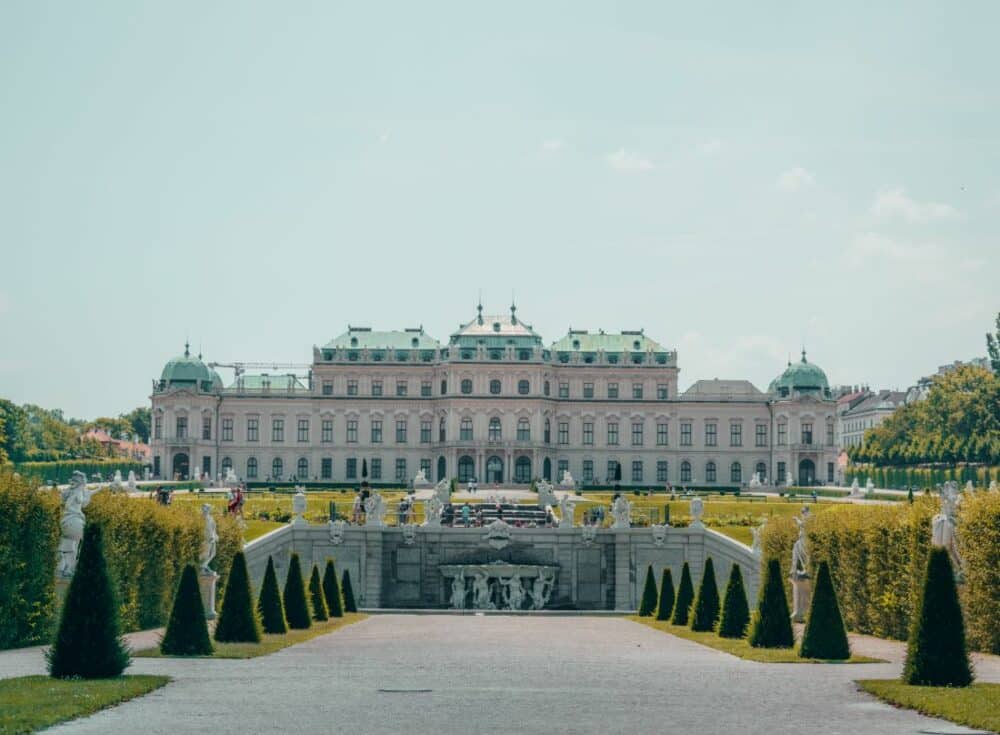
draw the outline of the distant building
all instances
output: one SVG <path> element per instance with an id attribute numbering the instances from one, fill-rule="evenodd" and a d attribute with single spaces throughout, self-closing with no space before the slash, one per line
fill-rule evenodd
<path id="1" fill-rule="evenodd" d="M 957 360 L 950 364 L 939 366 L 936 373 L 932 375 L 921 377 L 917 382 L 917 384 L 909 388 L 906 395 L 906 404 L 925 399 L 929 391 L 934 379 L 947 374 L 961 367 L 970 366 L 981 367 L 987 369 L 991 368 L 989 360 L 984 357 L 978 357 L 967 361 L 963 361 Z"/>
<path id="2" fill-rule="evenodd" d="M 150 445 L 140 442 L 137 436 L 131 441 L 116 439 L 102 429 L 90 429 L 81 436 L 81 441 L 88 440 L 98 442 L 109 455 L 129 459 L 151 465 L 152 457 L 152 451 Z"/>
<path id="3" fill-rule="evenodd" d="M 900 406 L 905 403 L 908 394 L 898 391 L 883 390 L 876 392 L 866 390 L 844 396 L 838 401 L 838 438 L 840 448 L 862 445 L 865 431 L 878 426 Z"/>

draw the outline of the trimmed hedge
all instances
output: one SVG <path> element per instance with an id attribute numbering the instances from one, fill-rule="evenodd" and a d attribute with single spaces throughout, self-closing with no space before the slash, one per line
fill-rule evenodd
<path id="1" fill-rule="evenodd" d="M 95 473 L 100 474 L 105 480 L 109 480 L 117 470 L 121 471 L 122 477 L 126 479 L 129 471 L 135 471 L 137 478 L 141 479 L 145 465 L 141 462 L 119 459 L 107 460 L 64 460 L 44 462 L 23 462 L 15 465 L 16 471 L 24 475 L 33 477 L 42 482 L 48 484 L 54 481 L 60 484 L 68 483 L 74 472 L 79 471 L 85 474 L 89 483 Z"/>
<path id="2" fill-rule="evenodd" d="M 791 648 L 794 644 L 794 637 L 787 600 L 781 578 L 781 569 L 778 560 L 772 558 L 767 563 L 761 584 L 757 608 L 752 618 L 749 639 L 750 646 L 757 648 Z"/>
<path id="3" fill-rule="evenodd" d="M 202 656 L 211 655 L 213 650 L 206 621 L 204 608 L 199 587 L 197 571 L 194 564 L 188 564 L 184 568 L 167 627 L 160 644 L 160 652 L 166 655 L 187 656 Z"/>
<path id="4" fill-rule="evenodd" d="M 827 561 L 820 562 L 800 650 L 800 657 L 836 660 L 845 660 L 850 658 L 850 648 Z"/>
<path id="5" fill-rule="evenodd" d="M 643 617 L 652 616 L 657 604 L 657 590 L 651 564 L 647 569 L 643 591 L 638 612 L 638 616 Z"/>
<path id="6" fill-rule="evenodd" d="M 718 630 L 719 636 L 725 638 L 743 638 L 750 620 L 749 606 L 740 568 L 737 563 L 733 563 L 723 602 L 723 608 Z"/>
<path id="7" fill-rule="evenodd" d="M 987 488 L 992 480 L 1000 482 L 1000 467 L 996 466 L 991 467 L 963 464 L 952 466 L 920 467 L 877 466 L 863 463 L 854 463 L 845 470 L 845 481 L 849 486 L 856 478 L 863 489 L 869 477 L 877 488 L 904 489 L 909 487 L 932 488 L 949 481 L 955 481 L 963 486 L 970 480 L 978 488 Z"/>
<path id="8" fill-rule="evenodd" d="M 308 629 L 311 625 L 311 619 L 304 586 L 299 555 L 292 552 L 282 597 L 284 606 L 285 616 L 290 629 Z"/>
<path id="9" fill-rule="evenodd" d="M 327 605 L 330 618 L 338 618 L 343 617 L 344 610 L 342 597 L 340 587 L 335 568 L 335 564 L 332 559 L 328 559 L 325 568 L 322 583 L 325 601 Z"/>
<path id="10" fill-rule="evenodd" d="M 260 624 L 254 607 L 252 590 L 244 555 L 242 551 L 234 556 L 229 575 L 229 581 L 226 586 L 221 610 L 214 634 L 215 640 L 221 642 L 260 642 L 261 638 Z"/>
<path id="11" fill-rule="evenodd" d="M 329 619 L 328 609 L 325 601 L 319 573 L 318 566 L 314 564 L 310 577 L 309 588 L 311 607 L 313 614 L 313 619 L 319 622 L 325 621 Z"/>
<path id="12" fill-rule="evenodd" d="M 353 592 L 349 570 L 345 569 L 343 573 L 341 588 L 344 605 L 344 612 L 353 613 L 359 612 L 358 611 Z"/>
<path id="13" fill-rule="evenodd" d="M 717 584 L 714 571 L 714 566 L 712 558 L 708 557 L 705 562 L 704 569 L 697 596 L 694 603 L 691 617 L 690 626 L 693 631 L 700 632 L 713 631 L 719 618 L 720 604 Z"/>
<path id="14" fill-rule="evenodd" d="M 694 595 L 693 584 L 691 578 L 689 564 L 685 561 L 682 568 L 681 578 L 674 606 L 672 624 L 677 625 L 688 625 L 690 608 L 693 601 Z"/>
<path id="15" fill-rule="evenodd" d="M 270 634 L 282 634 L 287 632 L 287 624 L 285 619 L 281 595 L 278 586 L 273 559 L 270 555 L 269 557 L 258 600 L 257 608 L 264 632 Z"/>
<path id="16" fill-rule="evenodd" d="M 675 597 L 675 592 L 672 577 L 672 573 L 669 567 L 665 567 L 662 572 L 659 598 L 657 606 L 656 619 L 659 621 L 669 621 L 673 612 Z"/>

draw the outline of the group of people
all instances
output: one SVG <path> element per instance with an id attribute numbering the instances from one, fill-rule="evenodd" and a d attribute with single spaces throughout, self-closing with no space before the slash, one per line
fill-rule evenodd
<path id="1" fill-rule="evenodd" d="M 155 500 L 159 505 L 169 506 L 172 502 L 174 489 L 170 487 L 158 486 L 150 490 L 149 497 L 151 500 Z"/>

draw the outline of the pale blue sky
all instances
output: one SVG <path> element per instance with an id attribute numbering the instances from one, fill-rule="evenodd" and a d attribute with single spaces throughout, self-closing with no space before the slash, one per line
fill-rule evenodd
<path id="1" fill-rule="evenodd" d="M 943 362 L 985 354 L 983 335 L 1000 309 L 998 251 L 1000 204 L 1000 59 L 995 36 L 1000 10 L 997 2 L 799 4 L 587 3 L 50 3 L 34 1 L 0 3 L 0 396 L 59 408 L 82 418 L 116 413 L 147 402 L 150 382 L 189 335 L 209 359 L 310 361 L 312 345 L 325 343 L 351 323 L 386 329 L 421 324 L 440 340 L 472 315 L 480 288 L 488 311 L 505 311 L 515 290 L 520 314 L 550 342 L 573 328 L 639 328 L 679 351 L 682 387 L 702 377 L 748 378 L 763 388 L 803 342 L 833 382 L 902 388 Z"/>

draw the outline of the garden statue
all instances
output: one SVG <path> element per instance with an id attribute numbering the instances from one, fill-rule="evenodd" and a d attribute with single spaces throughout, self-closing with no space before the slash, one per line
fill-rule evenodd
<path id="1" fill-rule="evenodd" d="M 793 477 L 791 473 L 792 472 L 786 472 L 786 486 L 791 486 L 794 484 Z"/>
<path id="2" fill-rule="evenodd" d="M 752 477 L 749 486 L 752 489 L 760 488 L 762 485 L 759 472 L 755 472 Z"/>
<path id="3" fill-rule="evenodd" d="M 533 609 L 541 611 L 547 603 L 553 590 L 555 574 L 553 570 L 549 569 L 540 569 L 537 578 L 533 581 L 531 593 L 531 604 Z"/>
<path id="4" fill-rule="evenodd" d="M 136 474 L 134 470 L 130 470 L 128 474 L 127 483 L 128 488 L 130 492 L 137 492 L 137 481 Z"/>
<path id="5" fill-rule="evenodd" d="M 992 480 L 990 483 L 989 488 L 989 492 L 994 493 L 994 492 L 998 492 L 998 485 L 996 480 Z"/>
<path id="6" fill-rule="evenodd" d="M 458 574 L 453 578 L 452 582 L 450 600 L 450 604 L 453 609 L 464 609 L 466 606 L 466 587 L 464 574 Z"/>
<path id="7" fill-rule="evenodd" d="M 975 492 L 975 488 L 972 481 L 970 479 L 966 484 L 965 488 L 965 492 L 969 494 L 971 494 Z"/>
<path id="8" fill-rule="evenodd" d="M 92 497 L 100 489 L 88 490 L 86 486 L 86 476 L 81 472 L 75 470 L 67 488 L 60 492 L 64 503 L 60 525 L 62 533 L 58 549 L 60 557 L 57 575 L 65 580 L 71 578 L 75 570 L 80 542 L 82 538 L 85 524 L 84 508 L 88 505 Z"/>
<path id="9" fill-rule="evenodd" d="M 557 505 L 557 500 L 553 490 L 553 486 L 546 480 L 542 478 L 536 485 L 538 496 L 538 507 L 543 509 Z"/>
<path id="10" fill-rule="evenodd" d="M 212 507 L 209 503 L 204 503 L 201 508 L 202 514 L 205 524 L 203 540 L 200 554 L 201 574 L 206 575 L 210 575 L 215 573 L 209 567 L 210 562 L 216 557 L 218 541 L 217 525 L 211 513 Z"/>
<path id="11" fill-rule="evenodd" d="M 852 482 L 849 497 L 856 498 L 861 496 L 860 486 L 857 478 L 855 477 Z"/>
<path id="12" fill-rule="evenodd" d="M 374 491 L 364 503 L 365 511 L 366 515 L 365 524 L 369 526 L 384 527 L 385 523 L 384 518 L 386 511 L 385 503 L 381 495 Z"/>
<path id="13" fill-rule="evenodd" d="M 560 514 L 559 529 L 568 528 L 574 527 L 574 503 L 567 493 L 559 501 Z"/>
<path id="14" fill-rule="evenodd" d="M 793 590 L 793 607 L 792 618 L 794 622 L 804 622 L 809 604 L 809 558 L 806 543 L 806 522 L 809 516 L 808 509 L 804 507 L 802 514 L 794 519 L 799 528 L 799 535 L 793 546 L 791 568 L 789 577 Z"/>
<path id="15" fill-rule="evenodd" d="M 113 492 L 121 492 L 123 488 L 123 479 L 122 475 L 121 470 L 116 470 L 111 481 L 109 485 L 109 489 Z"/>
<path id="16" fill-rule="evenodd" d="M 751 549 L 754 556 L 759 557 L 762 555 L 762 536 L 764 528 L 766 524 L 766 518 L 764 518 L 760 526 L 751 527 L 751 533 L 753 539 Z"/>
<path id="17" fill-rule="evenodd" d="M 443 505 L 448 503 L 450 498 L 450 481 L 446 478 L 444 478 L 438 482 L 434 489 L 435 495 L 441 502 Z"/>
<path id="18" fill-rule="evenodd" d="M 295 525 L 305 525 L 307 522 L 304 516 L 307 509 L 307 500 L 303 486 L 296 486 L 296 491 L 293 497 L 292 502 L 293 518 L 292 523 Z"/>
<path id="19" fill-rule="evenodd" d="M 631 503 L 620 494 L 615 500 L 612 506 L 612 514 L 614 517 L 613 528 L 618 529 L 630 528 Z"/>
<path id="20" fill-rule="evenodd" d="M 705 524 L 701 521 L 704 511 L 704 502 L 701 497 L 695 496 L 690 502 L 690 511 L 692 519 L 690 526 L 692 528 L 703 528 Z"/>
<path id="21" fill-rule="evenodd" d="M 874 481 L 869 477 L 866 482 L 866 495 L 874 493 L 875 488 Z"/>
<path id="22" fill-rule="evenodd" d="M 575 488 L 575 482 L 569 470 L 564 470 L 559 485 L 563 488 L 571 489 Z"/>
<path id="23" fill-rule="evenodd" d="M 487 609 L 492 610 L 497 608 L 492 601 L 487 574 L 480 572 L 476 572 L 473 578 L 473 585 L 474 607 L 477 609 Z"/>
<path id="24" fill-rule="evenodd" d="M 515 575 L 508 580 L 500 580 L 500 583 L 504 589 L 505 595 L 506 608 L 513 610 L 520 610 L 526 597 L 525 591 L 519 576 Z"/>
<path id="25" fill-rule="evenodd" d="M 958 550 L 956 531 L 956 508 L 958 501 L 958 491 L 956 481 L 945 482 L 941 489 L 941 511 L 932 518 L 932 536 L 931 541 L 933 546 L 943 548 L 948 551 L 957 581 L 961 582 L 963 578 L 962 570 L 963 566 L 961 557 Z"/>
<path id="26" fill-rule="evenodd" d="M 418 489 L 425 488 L 430 486 L 430 482 L 427 480 L 425 470 L 421 467 L 418 471 L 413 480 L 413 488 Z"/>
<path id="27" fill-rule="evenodd" d="M 433 495 L 428 500 L 424 501 L 424 510 L 425 518 L 424 525 L 432 527 L 440 527 L 441 523 L 441 515 L 444 505 L 437 495 Z"/>
<path id="28" fill-rule="evenodd" d="M 232 486 L 238 484 L 238 479 L 232 467 L 228 467 L 226 470 L 225 479 L 225 485 Z"/>

